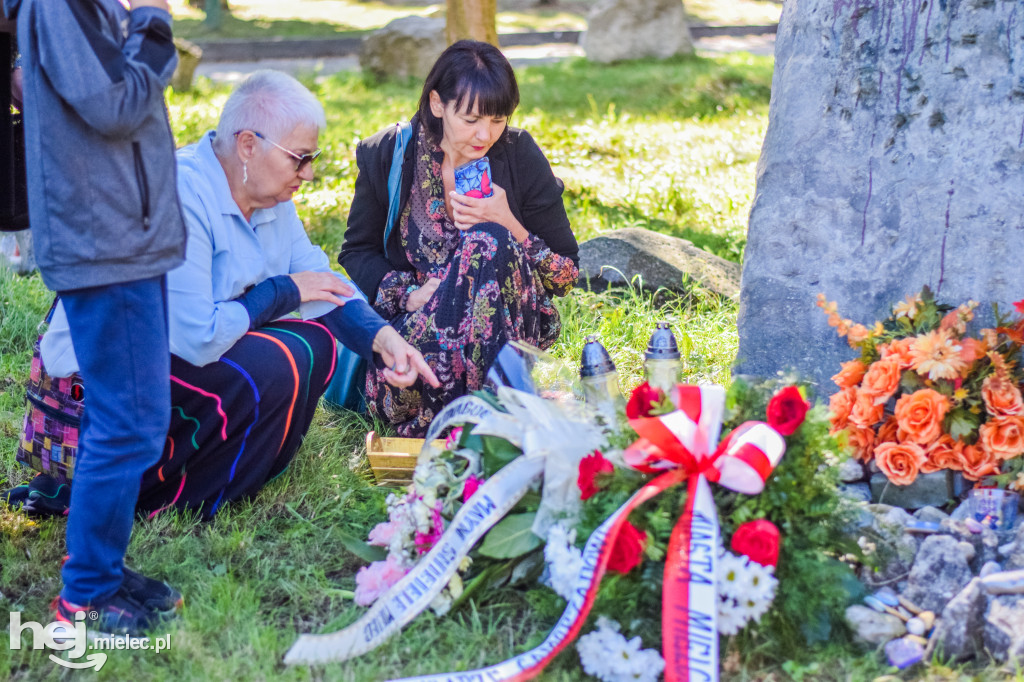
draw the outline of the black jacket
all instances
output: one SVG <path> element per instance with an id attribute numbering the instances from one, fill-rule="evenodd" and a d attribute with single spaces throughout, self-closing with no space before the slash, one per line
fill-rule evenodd
<path id="1" fill-rule="evenodd" d="M 339 262 L 370 300 L 374 302 L 381 279 L 391 270 L 414 271 L 402 249 L 399 229 L 392 229 L 385 254 L 383 239 L 389 201 L 387 182 L 393 157 L 398 125 L 391 126 L 360 142 L 356 151 L 358 175 Z M 506 190 L 511 211 L 528 232 L 541 238 L 555 253 L 572 258 L 578 264 L 578 244 L 572 232 L 562 201 L 563 183 L 554 176 L 546 158 L 528 132 L 510 127 L 488 152 L 494 183 Z M 405 151 L 402 179 L 401 202 L 403 209 L 410 195 L 414 171 L 414 157 L 419 126 L 418 115 L 412 118 L 413 135 Z"/>

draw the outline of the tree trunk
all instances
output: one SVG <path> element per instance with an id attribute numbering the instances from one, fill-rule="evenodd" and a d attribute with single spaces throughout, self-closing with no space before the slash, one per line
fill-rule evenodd
<path id="1" fill-rule="evenodd" d="M 498 47 L 498 40 L 496 26 L 496 0 L 446 0 L 447 12 L 446 34 L 448 45 L 463 39 L 469 39 L 487 42 Z"/>

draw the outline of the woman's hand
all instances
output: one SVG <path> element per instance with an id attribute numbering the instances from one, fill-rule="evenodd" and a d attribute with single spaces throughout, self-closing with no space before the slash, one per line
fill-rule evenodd
<path id="1" fill-rule="evenodd" d="M 408 312 L 413 312 L 423 307 L 437 289 L 441 281 L 440 279 L 431 277 L 420 287 L 409 294 L 405 307 Z"/>
<path id="2" fill-rule="evenodd" d="M 420 352 L 407 343 L 393 327 L 386 325 L 380 329 L 374 339 L 372 348 L 374 352 L 379 353 L 387 366 L 383 373 L 385 379 L 389 384 L 399 387 L 407 387 L 411 385 L 420 377 L 427 383 L 436 388 L 440 387 L 440 383 L 424 359 Z"/>
<path id="3" fill-rule="evenodd" d="M 458 229 L 465 231 L 480 223 L 491 222 L 505 226 L 516 240 L 521 243 L 530 235 L 515 217 L 510 208 L 505 190 L 496 184 L 492 183 L 493 195 L 487 198 L 475 198 L 458 194 L 454 191 L 449 194 L 453 213 L 452 218 L 455 225 Z"/>
<path id="4" fill-rule="evenodd" d="M 326 301 L 342 307 L 345 303 L 339 296 L 351 297 L 355 292 L 353 288 L 344 282 L 337 276 L 330 272 L 303 271 L 289 274 L 299 289 L 301 303 L 312 301 Z"/>

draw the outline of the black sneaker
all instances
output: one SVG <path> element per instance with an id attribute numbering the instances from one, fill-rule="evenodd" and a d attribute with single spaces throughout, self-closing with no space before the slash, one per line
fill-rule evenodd
<path id="1" fill-rule="evenodd" d="M 147 577 L 124 566 L 123 571 L 124 578 L 121 590 L 143 606 L 152 611 L 163 616 L 171 615 L 183 606 L 183 598 L 181 593 L 162 581 Z"/>
<path id="2" fill-rule="evenodd" d="M 90 641 L 98 637 L 123 637 L 144 638 L 145 634 L 161 624 L 165 618 L 143 606 L 126 594 L 122 587 L 111 597 L 101 602 L 95 602 L 90 605 L 75 605 L 59 596 L 53 601 L 54 617 L 55 621 L 66 623 L 71 628 L 80 622 L 85 624 Z M 85 613 L 84 618 L 75 618 L 78 613 Z"/>
<path id="3" fill-rule="evenodd" d="M 120 589 L 131 598 L 146 608 L 163 616 L 171 616 L 184 605 L 182 594 L 166 583 L 143 575 L 123 565 L 123 581 Z M 68 560 L 69 556 L 65 556 L 62 561 L 61 566 Z"/>

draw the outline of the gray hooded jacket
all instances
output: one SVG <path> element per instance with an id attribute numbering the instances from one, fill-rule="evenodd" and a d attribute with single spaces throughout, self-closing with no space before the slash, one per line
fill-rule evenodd
<path id="1" fill-rule="evenodd" d="M 2 0 L 6 16 L 17 21 L 19 50 L 23 56 L 25 131 L 30 220 L 38 264 L 47 287 L 59 291 L 132 281 L 161 275 L 183 262 L 186 232 L 177 196 L 174 140 L 168 122 L 163 91 L 178 61 L 170 30 L 171 17 L 166 11 L 148 7 L 128 11 L 116 0 Z"/>

